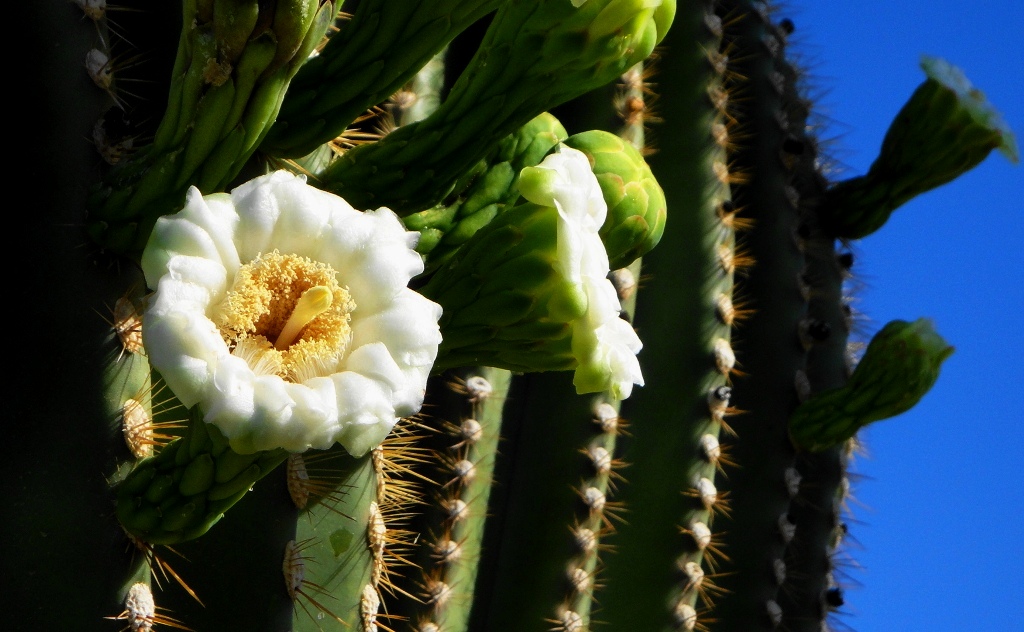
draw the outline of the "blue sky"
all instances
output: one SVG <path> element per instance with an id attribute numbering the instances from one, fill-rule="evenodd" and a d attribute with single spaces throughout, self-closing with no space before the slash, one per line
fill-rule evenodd
<path id="1" fill-rule="evenodd" d="M 869 427 L 863 435 L 869 454 L 856 462 L 852 560 L 846 602 L 837 623 L 862 632 L 934 630 L 963 625 L 979 630 L 1024 630 L 1019 604 L 1024 545 L 1024 415 L 1019 398 L 1024 392 L 1024 165 L 1015 166 L 997 152 L 968 174 L 903 206 L 879 232 L 855 243 L 856 307 L 863 313 L 866 336 L 893 318 L 933 317 L 938 331 L 956 348 L 932 391 L 912 411 Z M 864 173 L 874 158 L 890 121 L 924 76 L 918 64 L 921 53 L 941 57 L 958 66 L 1002 113 L 1020 140 L 1024 140 L 1024 6 L 1015 0 L 976 2 L 966 0 L 848 1 L 790 0 L 777 15 L 795 21 L 792 48 L 804 61 L 817 92 L 819 111 L 827 117 L 824 137 L 833 139 L 829 152 L 855 176 Z"/>

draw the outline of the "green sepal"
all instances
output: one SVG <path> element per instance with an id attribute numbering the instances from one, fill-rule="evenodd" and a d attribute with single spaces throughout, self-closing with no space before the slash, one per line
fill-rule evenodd
<path id="1" fill-rule="evenodd" d="M 208 491 L 212 484 L 215 466 L 212 456 L 208 453 L 199 455 L 184 467 L 178 487 L 179 493 L 184 496 L 193 496 Z"/>
<path id="2" fill-rule="evenodd" d="M 571 352 L 572 321 L 586 313 L 587 300 L 581 289 L 562 277 L 557 268 L 556 245 L 558 213 L 555 208 L 526 203 L 502 213 L 477 233 L 436 272 L 421 293 L 442 305 L 441 329 L 444 333 L 434 370 L 464 365 L 468 362 L 516 371 L 570 370 L 576 365 Z"/>
<path id="3" fill-rule="evenodd" d="M 820 451 L 839 445 L 854 436 L 859 429 L 873 422 L 898 415 L 912 408 L 930 389 L 938 378 L 940 366 L 954 351 L 934 329 L 930 320 L 922 318 L 912 322 L 896 320 L 889 323 L 875 335 L 846 385 L 815 396 L 797 408 L 790 420 L 790 435 L 795 447 L 811 451 Z"/>
<path id="4" fill-rule="evenodd" d="M 568 135 L 561 123 L 552 115 L 546 112 L 535 117 L 514 133 L 503 139 L 493 151 L 470 170 L 454 187 L 457 197 L 432 208 L 404 217 L 407 228 L 420 231 L 422 236 L 416 250 L 426 256 L 427 272 L 434 270 L 495 217 L 515 203 L 519 199 L 518 183 L 519 173 L 523 168 L 536 165 Z"/>
<path id="5" fill-rule="evenodd" d="M 141 460 L 118 486 L 116 511 L 118 519 L 127 532 L 143 541 L 153 544 L 171 544 L 199 537 L 222 517 L 223 512 L 240 499 L 259 480 L 287 458 L 288 454 L 283 449 L 240 455 L 230 450 L 227 440 L 216 427 L 203 421 L 197 409 L 193 409 L 187 433 L 168 444 L 157 455 Z"/>

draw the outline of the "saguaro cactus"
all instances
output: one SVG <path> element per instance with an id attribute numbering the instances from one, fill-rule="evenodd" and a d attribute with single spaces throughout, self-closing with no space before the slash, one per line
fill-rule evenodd
<path id="1" fill-rule="evenodd" d="M 869 174 L 836 184 L 823 175 L 799 72 L 786 56 L 789 25 L 752 0 L 462 0 L 397 7 L 379 2 L 186 0 L 171 20 L 147 2 L 53 1 L 28 7 L 30 127 L 44 135 L 28 144 L 33 212 L 17 212 L 33 255 L 18 273 L 17 304 L 31 306 L 33 331 L 15 337 L 15 400 L 3 473 L 11 629 L 378 630 L 445 632 L 520 630 L 822 630 L 836 599 L 831 557 L 846 532 L 841 520 L 847 452 L 860 427 L 909 409 L 928 391 L 952 350 L 925 319 L 889 323 L 858 360 L 850 351 L 842 242 L 878 231 L 898 205 L 965 172 L 996 149 L 1017 160 L 1012 132 L 959 70 L 941 59 L 925 59 L 926 80 L 897 117 Z"/>

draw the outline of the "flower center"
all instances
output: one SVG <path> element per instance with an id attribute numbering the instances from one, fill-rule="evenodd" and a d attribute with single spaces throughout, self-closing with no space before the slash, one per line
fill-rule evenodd
<path id="1" fill-rule="evenodd" d="M 334 374 L 343 359 L 352 334 L 349 320 L 356 306 L 347 289 L 338 285 L 336 271 L 329 265 L 296 255 L 275 251 L 261 255 L 241 267 L 231 288 L 221 303 L 214 309 L 213 318 L 233 353 L 245 359 L 257 374 L 274 374 L 293 382 L 301 382 L 313 377 Z"/>

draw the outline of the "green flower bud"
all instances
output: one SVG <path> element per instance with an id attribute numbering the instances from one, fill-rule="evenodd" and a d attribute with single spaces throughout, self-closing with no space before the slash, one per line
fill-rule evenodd
<path id="1" fill-rule="evenodd" d="M 928 77 L 916 90 L 892 123 L 884 139 L 880 154 L 866 175 L 839 183 L 829 191 L 822 211 L 825 222 L 836 237 L 860 238 L 872 233 L 884 224 L 894 210 L 914 197 L 948 182 L 965 173 L 983 161 L 993 149 L 997 149 L 1013 162 L 1019 162 L 1019 153 L 1014 135 L 1003 118 L 987 100 L 982 92 L 973 86 L 960 69 L 939 58 L 924 56 L 921 65 Z"/>
<path id="2" fill-rule="evenodd" d="M 640 152 L 634 147 L 617 136 L 606 131 L 588 131 L 569 137 L 564 144 L 582 151 L 589 158 L 608 207 L 608 216 L 599 233 L 607 249 L 612 269 L 623 268 L 653 248 L 659 241 L 664 230 L 667 206 L 663 191 Z"/>
<path id="3" fill-rule="evenodd" d="M 912 408 L 930 389 L 938 378 L 940 365 L 955 351 L 934 329 L 930 320 L 922 318 L 912 322 L 896 320 L 889 323 L 875 335 L 849 381 L 845 386 L 815 396 L 801 405 L 790 419 L 790 437 L 798 448 L 814 451 L 820 451 L 839 444 L 854 436 L 858 430 L 872 422 L 896 416 Z"/>

